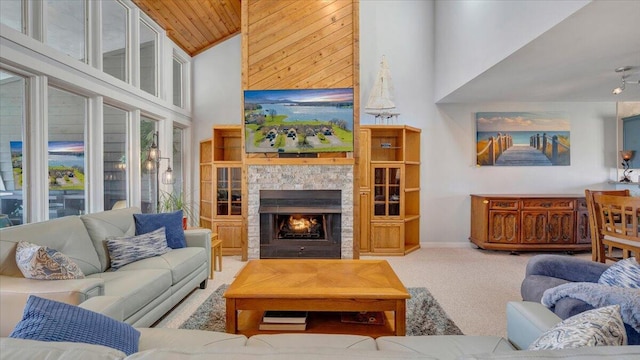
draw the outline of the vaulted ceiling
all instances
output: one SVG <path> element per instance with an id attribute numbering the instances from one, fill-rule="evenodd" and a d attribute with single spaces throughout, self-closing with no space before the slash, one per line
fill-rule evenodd
<path id="1" fill-rule="evenodd" d="M 150 17 L 166 30 L 167 36 L 191 56 L 195 55 L 215 45 L 240 32 L 241 20 L 241 0 L 132 0 L 136 5 Z"/>
<path id="2" fill-rule="evenodd" d="M 637 19 L 640 12 L 640 1 L 594 1 L 518 51 L 438 101 L 442 103 L 463 102 L 566 101 L 640 101 L 640 85 L 631 85 L 622 95 L 614 96 L 610 90 L 620 85 L 620 75 L 614 72 L 617 67 L 629 65 L 640 67 L 640 23 Z M 192 57 L 239 33 L 241 28 L 241 0 L 131 0 L 168 32 L 168 36 Z M 300 0 L 283 0 L 284 4 Z M 631 80 L 637 80 L 637 75 Z"/>

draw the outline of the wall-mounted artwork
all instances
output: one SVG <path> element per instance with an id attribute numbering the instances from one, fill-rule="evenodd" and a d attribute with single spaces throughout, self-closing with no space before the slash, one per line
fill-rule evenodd
<path id="1" fill-rule="evenodd" d="M 352 152 L 354 147 L 353 136 L 353 88 L 337 88 L 333 89 L 302 89 L 280 90 L 244 90 L 245 146 L 246 153 L 267 153 L 271 152 L 284 153 Z"/>
<path id="2" fill-rule="evenodd" d="M 557 112 L 480 112 L 476 114 L 477 134 L 477 166 L 565 166 L 570 165 L 570 121 L 565 113 Z"/>
<path id="3" fill-rule="evenodd" d="M 49 141 L 48 146 L 49 190 L 84 190 L 84 145 L 82 141 Z M 11 158 L 16 190 L 22 188 L 22 159 L 23 161 L 22 141 L 10 141 Z"/>

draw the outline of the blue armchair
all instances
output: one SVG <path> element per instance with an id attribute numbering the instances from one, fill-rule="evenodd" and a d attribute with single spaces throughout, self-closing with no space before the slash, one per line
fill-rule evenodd
<path id="1" fill-rule="evenodd" d="M 536 302 L 540 303 L 545 290 L 570 282 L 586 282 L 597 283 L 601 275 L 610 265 L 569 256 L 545 254 L 532 257 L 527 264 L 525 277 L 521 285 L 521 293 L 523 300 Z M 562 298 L 551 310 L 560 318 L 564 319 L 585 311 L 593 309 L 592 306 L 580 300 L 571 298 Z M 627 324 L 628 344 L 640 344 L 640 334 Z"/>

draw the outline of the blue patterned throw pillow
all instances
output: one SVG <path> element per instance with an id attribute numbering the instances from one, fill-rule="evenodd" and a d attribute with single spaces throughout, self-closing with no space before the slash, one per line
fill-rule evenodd
<path id="1" fill-rule="evenodd" d="M 85 277 L 81 269 L 69 257 L 54 249 L 48 247 L 30 243 L 25 241 L 19 241 L 16 246 L 16 263 L 25 278 L 41 280 L 57 280 L 80 279 Z"/>
<path id="2" fill-rule="evenodd" d="M 113 319 L 101 314 L 72 305 L 42 298 L 31 295 L 28 299 L 24 309 L 22 320 L 18 323 L 8 337 L 44 341 L 71 342 L 101 345 L 119 350 L 129 355 L 138 351 L 140 332 L 128 324 Z"/>
<path id="3" fill-rule="evenodd" d="M 136 235 L 144 234 L 160 228 L 161 227 L 165 227 L 168 246 L 173 249 L 182 248 L 186 247 L 186 242 L 182 223 L 183 215 L 182 209 L 171 213 L 145 214 L 134 214 L 135 225 L 136 229 Z"/>
<path id="4" fill-rule="evenodd" d="M 529 346 L 528 350 L 549 350 L 575 348 L 591 346 L 604 346 L 627 345 L 627 337 L 625 327 L 620 312 L 620 305 L 612 305 L 583 312 L 568 318 L 553 327 L 544 333 Z"/>
<path id="5" fill-rule="evenodd" d="M 629 288 L 640 288 L 640 265 L 634 256 L 617 262 L 613 264 L 606 270 L 602 274 L 598 281 L 601 284 Z"/>
<path id="6" fill-rule="evenodd" d="M 106 239 L 106 244 L 109 252 L 111 268 L 116 270 L 123 266 L 133 262 L 147 258 L 161 255 L 167 253 L 172 249 L 167 246 L 167 241 L 165 235 L 165 227 L 159 229 L 142 235 L 131 237 L 110 237 Z"/>

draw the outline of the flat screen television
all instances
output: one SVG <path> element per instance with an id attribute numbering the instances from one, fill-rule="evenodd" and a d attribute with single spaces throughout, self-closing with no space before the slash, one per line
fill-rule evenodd
<path id="1" fill-rule="evenodd" d="M 354 147 L 353 136 L 353 88 L 331 88 L 333 89 L 244 90 L 245 142 L 246 153 L 309 153 L 332 152 L 352 152 Z"/>

